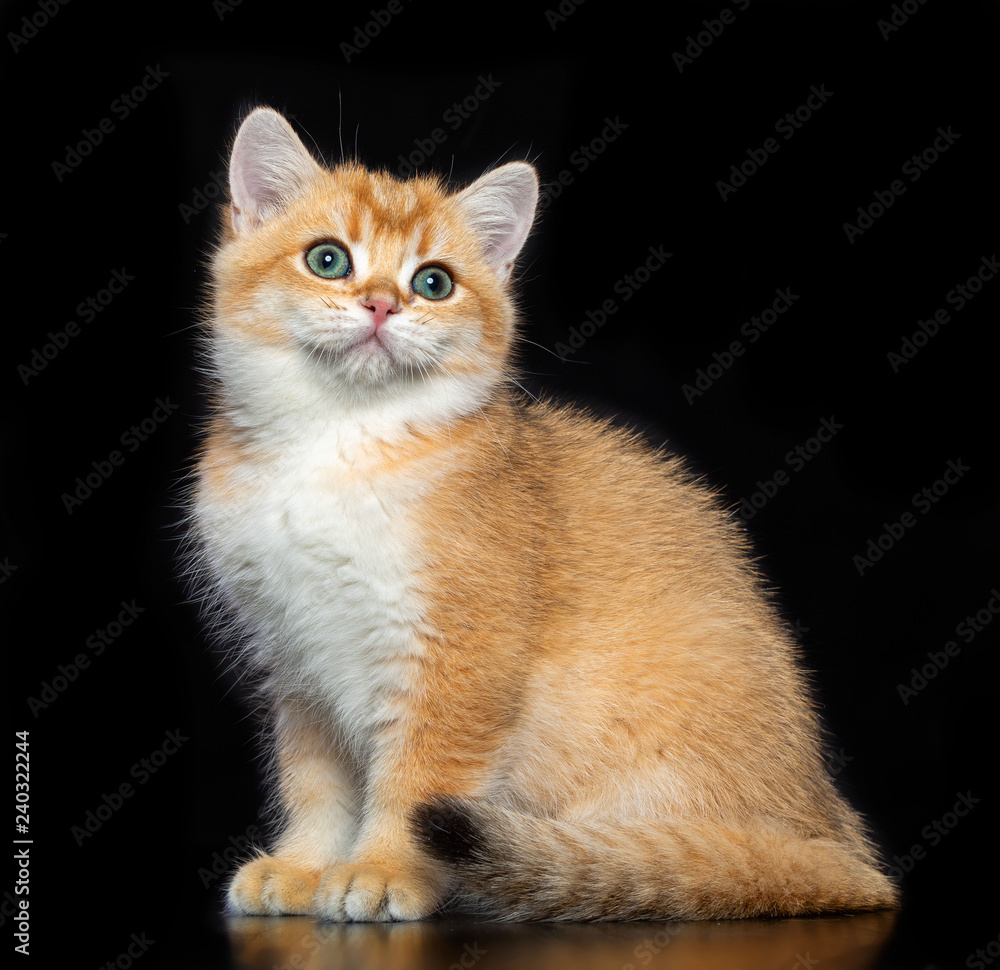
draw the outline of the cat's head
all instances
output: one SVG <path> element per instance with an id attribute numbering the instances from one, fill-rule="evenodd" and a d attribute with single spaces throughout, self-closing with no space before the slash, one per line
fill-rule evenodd
<path id="1" fill-rule="evenodd" d="M 502 379 L 509 358 L 515 318 L 507 287 L 515 260 L 532 226 L 538 194 L 536 170 L 524 162 L 509 163 L 490 171 L 462 191 L 449 192 L 436 177 L 403 180 L 350 163 L 327 169 L 316 162 L 287 121 L 271 108 L 257 108 L 245 119 L 234 142 L 229 169 L 230 217 L 213 264 L 215 333 L 246 359 L 258 353 L 273 360 L 287 379 L 298 379 L 304 372 L 348 400 L 416 394 L 435 386 L 454 396 L 468 391 L 471 399 Z"/>

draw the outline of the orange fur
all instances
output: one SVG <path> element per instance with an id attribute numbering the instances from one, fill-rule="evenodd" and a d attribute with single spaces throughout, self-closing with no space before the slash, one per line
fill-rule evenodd
<path id="1" fill-rule="evenodd" d="M 276 721 L 278 786 L 286 824 L 273 853 L 241 868 L 229 892 L 237 912 L 310 912 L 335 919 L 423 918 L 450 897 L 497 917 L 550 919 L 786 915 L 893 906 L 896 898 L 859 818 L 837 793 L 822 763 L 820 726 L 789 635 L 751 562 L 748 544 L 711 490 L 693 479 L 678 459 L 583 413 L 521 398 L 510 389 L 516 321 L 507 277 L 533 217 L 537 185 L 527 165 L 504 166 L 459 194 L 426 177 L 404 182 L 350 163 L 328 171 L 315 164 L 281 117 L 263 108 L 249 117 L 233 149 L 231 217 L 215 259 L 210 352 L 216 365 L 217 411 L 201 454 L 194 517 L 207 598 L 230 615 L 248 661 L 264 671 Z M 320 242 L 348 250 L 351 272 L 331 280 L 309 270 L 304 255 Z M 441 300 L 420 294 L 414 273 L 428 263 L 449 273 L 454 290 Z M 372 321 L 376 298 L 391 307 L 383 325 Z"/>

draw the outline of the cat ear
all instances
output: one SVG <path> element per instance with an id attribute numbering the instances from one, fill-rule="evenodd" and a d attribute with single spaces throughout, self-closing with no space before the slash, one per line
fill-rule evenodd
<path id="1" fill-rule="evenodd" d="M 242 123 L 233 145 L 229 169 L 232 223 L 237 233 L 256 227 L 279 212 L 301 194 L 321 170 L 287 120 L 273 109 L 260 107 L 254 110 Z"/>
<path id="2" fill-rule="evenodd" d="M 515 261 L 531 229 L 538 199 L 538 179 L 535 169 L 528 163 L 512 162 L 488 172 L 457 195 L 457 200 L 471 226 L 482 240 L 487 260 L 502 280 L 509 278 Z"/>

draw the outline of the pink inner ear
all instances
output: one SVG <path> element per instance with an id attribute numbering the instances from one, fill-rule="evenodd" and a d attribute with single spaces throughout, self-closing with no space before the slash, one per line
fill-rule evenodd
<path id="1" fill-rule="evenodd" d="M 504 265 L 512 264 L 516 259 L 530 231 L 534 216 L 534 208 L 537 194 L 529 201 L 524 199 L 515 209 L 515 219 L 506 235 L 497 241 L 496 245 L 501 254 Z"/>
<path id="2" fill-rule="evenodd" d="M 242 167 L 234 156 L 230 169 L 230 191 L 234 229 L 239 230 L 245 222 L 256 222 L 257 207 L 254 201 L 256 194 L 248 184 Z"/>
<path id="3" fill-rule="evenodd" d="M 230 165 L 230 189 L 233 206 L 233 223 L 237 231 L 246 225 L 257 224 L 279 211 L 302 192 L 320 169 L 286 120 L 271 109 L 260 108 L 251 113 L 240 128 L 233 149 Z"/>
<path id="4" fill-rule="evenodd" d="M 483 176 L 460 194 L 460 202 L 472 226 L 480 235 L 489 261 L 500 278 L 507 278 L 531 228 L 538 199 L 538 182 L 534 169 L 526 163 L 510 163 Z"/>
<path id="5" fill-rule="evenodd" d="M 234 207 L 243 219 L 247 219 L 254 224 L 260 223 L 269 214 L 282 208 L 281 196 L 269 182 L 267 175 L 260 167 L 257 159 L 234 156 L 230 171 L 230 189 Z"/>

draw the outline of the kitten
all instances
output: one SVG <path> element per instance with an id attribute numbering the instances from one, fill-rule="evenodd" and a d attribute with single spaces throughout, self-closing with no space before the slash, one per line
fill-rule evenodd
<path id="1" fill-rule="evenodd" d="M 239 914 L 311 914 L 331 920 L 408 920 L 426 917 L 449 901 L 475 914 L 512 919 L 712 918 L 792 915 L 892 907 L 898 899 L 856 814 L 839 796 L 825 770 L 818 723 L 789 632 L 762 589 L 744 538 L 720 503 L 675 457 L 655 453 L 636 437 L 576 411 L 527 400 L 515 390 L 510 363 L 517 338 L 511 272 L 534 219 L 539 184 L 532 166 L 503 164 L 457 193 L 428 176 L 405 181 L 352 164 L 321 168 L 280 114 L 261 107 L 245 118 L 232 148 L 228 220 L 213 261 L 208 350 L 216 405 L 198 460 L 191 510 L 198 580 L 208 614 L 236 644 L 241 661 L 260 674 L 274 720 L 276 784 L 284 825 L 272 851 L 242 865 L 228 889 L 229 908 Z"/>

